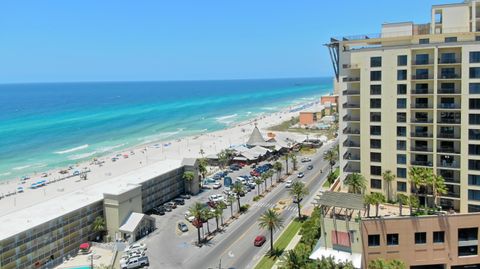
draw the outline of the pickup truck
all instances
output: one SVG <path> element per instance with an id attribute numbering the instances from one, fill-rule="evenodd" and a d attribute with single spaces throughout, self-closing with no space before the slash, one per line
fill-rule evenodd
<path id="1" fill-rule="evenodd" d="M 149 266 L 149 261 L 147 256 L 142 256 L 144 257 L 136 257 L 128 259 L 126 262 L 120 264 L 121 269 L 129 269 L 140 268 L 145 266 Z"/>

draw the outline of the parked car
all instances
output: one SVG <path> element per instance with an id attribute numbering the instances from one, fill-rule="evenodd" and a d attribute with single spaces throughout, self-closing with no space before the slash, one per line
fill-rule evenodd
<path id="1" fill-rule="evenodd" d="M 161 206 L 160 207 L 156 207 L 152 209 L 153 214 L 162 215 L 166 214 L 165 213 L 165 208 Z"/>
<path id="2" fill-rule="evenodd" d="M 305 157 L 301 159 L 302 164 L 303 163 L 312 161 L 311 160 L 311 159 L 307 157 Z"/>
<path id="3" fill-rule="evenodd" d="M 137 268 L 145 266 L 149 266 L 149 261 L 147 256 L 142 256 L 144 257 L 138 257 L 127 259 L 129 260 L 124 263 L 121 263 L 120 265 L 121 269 L 130 269 Z"/>
<path id="4" fill-rule="evenodd" d="M 266 237 L 262 235 L 258 235 L 260 236 L 256 236 L 254 242 L 254 246 L 261 247 L 266 241 Z"/>
<path id="5" fill-rule="evenodd" d="M 190 222 L 192 222 L 195 218 L 195 217 L 191 215 L 190 211 L 186 211 L 184 215 L 186 220 Z"/>
<path id="6" fill-rule="evenodd" d="M 215 202 L 219 202 L 224 200 L 224 199 L 223 195 L 219 194 L 213 194 L 211 195 L 210 195 L 208 199 L 209 199 L 209 201 Z"/>
<path id="7" fill-rule="evenodd" d="M 293 183 L 292 180 L 287 180 L 285 186 L 287 188 L 291 188 Z"/>
<path id="8" fill-rule="evenodd" d="M 166 212 L 171 212 L 173 209 L 170 205 L 166 204 L 164 204 L 163 207 L 164 208 Z"/>
<path id="9" fill-rule="evenodd" d="M 176 202 L 170 201 L 172 202 L 168 202 L 164 205 L 167 205 L 171 207 L 173 209 L 174 209 L 178 206 L 174 203 Z"/>
<path id="10" fill-rule="evenodd" d="M 179 222 L 178 225 L 178 229 L 183 232 L 187 232 L 188 230 L 188 226 L 183 222 Z"/>
<path id="11" fill-rule="evenodd" d="M 219 182 L 217 182 L 213 184 L 212 187 L 213 189 L 217 189 L 221 188 L 222 184 Z"/>
<path id="12" fill-rule="evenodd" d="M 141 250 L 147 250 L 147 246 L 145 244 L 141 243 L 136 243 L 131 245 L 130 245 L 125 248 L 124 252 L 127 252 L 140 249 Z"/>
<path id="13" fill-rule="evenodd" d="M 184 205 L 185 203 L 184 199 L 180 198 L 176 198 L 173 200 L 176 205 Z"/>
<path id="14" fill-rule="evenodd" d="M 297 176 L 297 178 L 303 178 L 304 177 L 304 173 L 303 172 L 299 172 Z"/>
<path id="15" fill-rule="evenodd" d="M 313 165 L 308 165 L 307 168 L 308 170 L 312 170 L 313 169 Z"/>
<path id="16" fill-rule="evenodd" d="M 190 195 L 186 194 L 178 196 L 183 199 L 189 199 L 192 197 Z"/>

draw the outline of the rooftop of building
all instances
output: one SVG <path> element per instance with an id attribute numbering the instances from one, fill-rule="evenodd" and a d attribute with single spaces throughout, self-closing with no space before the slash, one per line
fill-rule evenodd
<path id="1" fill-rule="evenodd" d="M 142 183 L 158 176 L 182 167 L 182 160 L 164 160 L 153 163 L 149 165 L 86 187 L 79 188 L 47 200 L 40 200 L 35 204 L 27 207 L 19 208 L 12 212 L 0 216 L 0 241 L 60 217 L 74 211 L 85 207 L 102 200 L 104 193 L 114 194 L 119 194 L 136 187 Z"/>

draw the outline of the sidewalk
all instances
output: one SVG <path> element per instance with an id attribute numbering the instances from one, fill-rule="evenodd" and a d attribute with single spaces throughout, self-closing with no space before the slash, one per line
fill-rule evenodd
<path id="1" fill-rule="evenodd" d="M 295 247 L 299 242 L 302 236 L 301 236 L 298 231 L 297 233 L 292 239 L 285 249 L 284 250 L 282 256 L 281 256 L 277 259 L 276 259 L 275 263 L 272 267 L 272 269 L 277 269 L 284 256 L 289 250 L 293 250 Z"/>

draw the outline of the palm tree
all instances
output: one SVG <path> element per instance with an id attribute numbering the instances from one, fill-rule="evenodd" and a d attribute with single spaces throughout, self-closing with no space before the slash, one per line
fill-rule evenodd
<path id="1" fill-rule="evenodd" d="M 308 196 L 309 191 L 308 189 L 303 182 L 297 181 L 293 183 L 292 186 L 289 191 L 290 195 L 293 196 L 294 200 L 296 197 L 296 202 L 298 209 L 298 216 L 300 220 L 301 218 L 301 207 L 300 202 L 307 194 Z"/>
<path id="2" fill-rule="evenodd" d="M 202 157 L 203 159 L 204 157 L 204 155 L 205 153 L 203 149 L 200 149 L 199 153 Z"/>
<path id="3" fill-rule="evenodd" d="M 243 185 L 240 181 L 236 181 L 233 186 L 232 189 L 232 190 L 234 194 L 235 192 L 238 205 L 238 212 L 240 213 L 241 204 L 240 203 L 240 193 L 241 195 L 244 191 L 244 187 Z"/>
<path id="4" fill-rule="evenodd" d="M 404 194 L 398 194 L 397 197 L 397 201 L 399 204 L 400 216 L 404 215 L 403 214 L 403 205 L 407 205 L 408 203 L 408 196 L 407 196 Z"/>
<path id="5" fill-rule="evenodd" d="M 395 174 L 393 174 L 391 170 L 387 170 L 382 174 L 384 182 L 386 182 L 387 194 L 387 200 L 389 201 L 393 200 L 391 198 L 391 184 L 395 179 L 396 178 Z"/>
<path id="6" fill-rule="evenodd" d="M 256 178 L 255 181 L 254 181 L 257 186 L 257 194 L 259 197 L 260 193 L 259 193 L 260 191 L 260 186 L 262 182 L 262 179 L 258 178 Z"/>
<path id="7" fill-rule="evenodd" d="M 394 259 L 389 262 L 390 266 L 391 269 L 406 269 L 406 266 L 404 262 L 400 260 Z"/>
<path id="8" fill-rule="evenodd" d="M 296 169 L 297 171 L 297 166 L 298 162 L 297 158 L 295 154 L 291 154 L 290 158 L 291 158 L 294 172 Z"/>
<path id="9" fill-rule="evenodd" d="M 187 185 L 189 190 L 190 190 L 190 186 L 195 176 L 193 172 L 189 171 L 185 171 L 183 175 L 184 183 L 185 194 L 187 194 Z"/>
<path id="10" fill-rule="evenodd" d="M 264 188 L 266 192 L 267 190 L 267 183 L 268 175 L 265 171 L 263 174 L 262 172 L 260 179 L 261 177 L 261 179 L 264 184 Z"/>
<path id="11" fill-rule="evenodd" d="M 286 253 L 283 257 L 280 262 L 281 265 L 280 268 L 285 269 L 298 269 L 302 268 L 305 264 L 305 262 L 295 250 L 290 250 L 286 252 Z"/>
<path id="12" fill-rule="evenodd" d="M 227 197 L 227 201 L 228 205 L 230 208 L 231 213 L 230 218 L 234 217 L 233 216 L 233 204 L 235 201 L 236 200 L 234 196 L 232 195 L 228 195 Z"/>
<path id="13" fill-rule="evenodd" d="M 414 190 L 415 195 L 418 201 L 420 187 L 425 185 L 426 179 L 427 178 L 426 174 L 428 170 L 428 169 L 421 167 L 411 167 L 409 171 L 409 179 L 410 183 Z"/>
<path id="14" fill-rule="evenodd" d="M 197 229 L 198 239 L 197 243 L 198 243 L 199 246 L 201 242 L 200 232 L 200 228 L 203 227 L 203 223 L 202 219 L 203 215 L 203 211 L 204 207 L 202 203 L 196 202 L 196 203 L 192 205 L 189 209 L 189 211 L 194 218 L 195 225 Z"/>
<path id="15" fill-rule="evenodd" d="M 92 228 L 93 232 L 98 233 L 99 233 L 101 238 L 103 238 L 103 233 L 105 232 L 106 228 L 106 224 L 104 218 L 101 216 L 97 216 L 94 221 L 92 225 Z"/>
<path id="16" fill-rule="evenodd" d="M 408 202 L 409 204 L 410 214 L 411 216 L 413 212 L 413 208 L 417 208 L 417 212 L 418 210 L 419 204 L 419 200 L 417 196 L 415 195 L 410 195 L 409 198 Z"/>
<path id="17" fill-rule="evenodd" d="M 370 213 L 371 205 L 375 204 L 374 197 L 371 195 L 365 195 L 364 198 L 364 203 L 367 207 L 367 217 L 370 217 Z"/>
<path id="18" fill-rule="evenodd" d="M 286 171 L 286 175 L 289 175 L 288 166 L 289 157 L 290 153 L 286 153 L 284 156 L 284 158 L 286 166 L 285 165 Z"/>
<path id="19" fill-rule="evenodd" d="M 222 169 L 224 169 L 227 164 L 228 164 L 229 160 L 228 154 L 227 154 L 226 150 L 221 150 L 217 155 L 218 161 L 221 168 Z"/>
<path id="20" fill-rule="evenodd" d="M 338 158 L 338 154 L 336 150 L 332 149 L 331 149 L 324 153 L 323 159 L 329 163 L 331 169 L 330 170 L 331 173 L 333 170 L 333 164 L 334 166 Z"/>
<path id="21" fill-rule="evenodd" d="M 274 231 L 283 227 L 283 220 L 280 216 L 280 214 L 275 211 L 271 209 L 266 210 L 261 216 L 259 220 L 259 227 L 262 229 L 268 229 L 270 232 L 270 252 L 273 253 L 273 235 Z"/>
<path id="22" fill-rule="evenodd" d="M 371 260 L 368 264 L 368 269 L 385 269 L 389 268 L 389 263 L 383 259 L 382 258 L 378 258 L 374 260 Z"/>
<path id="23" fill-rule="evenodd" d="M 366 187 L 366 181 L 364 177 L 360 174 L 356 173 L 351 173 L 353 174 L 349 174 L 344 181 L 344 185 L 345 184 L 351 189 L 353 193 L 363 193 Z"/>
<path id="24" fill-rule="evenodd" d="M 208 163 L 207 160 L 204 158 L 200 158 L 198 164 L 198 170 L 201 175 L 202 175 L 202 179 L 205 179 L 206 177 L 207 171 L 208 173 L 207 168 Z"/>
<path id="25" fill-rule="evenodd" d="M 447 188 L 446 188 L 444 180 L 442 176 L 436 175 L 432 175 L 434 176 L 430 177 L 430 181 L 429 183 L 432 188 L 433 195 L 434 201 L 434 205 L 437 210 L 438 207 L 438 197 L 442 195 L 447 193 Z"/>
<path id="26" fill-rule="evenodd" d="M 210 234 L 209 223 L 209 218 L 210 220 L 213 216 L 211 215 L 213 215 L 209 207 L 204 207 L 202 211 L 202 219 L 207 225 L 207 230 L 208 234 Z"/>
<path id="27" fill-rule="evenodd" d="M 219 229 L 219 220 L 223 215 L 223 208 L 221 208 L 217 205 L 214 210 L 213 215 L 215 217 L 216 225 L 216 231 L 220 230 Z"/>
<path id="28" fill-rule="evenodd" d="M 371 196 L 373 197 L 373 201 L 375 205 L 376 209 L 376 217 L 378 217 L 379 207 L 380 204 L 385 202 L 385 196 L 383 194 L 374 192 L 376 193 L 372 193 Z"/>
<path id="29" fill-rule="evenodd" d="M 221 225 L 223 226 L 224 225 L 224 221 L 223 214 L 224 210 L 227 208 L 227 204 L 226 206 L 225 202 L 221 201 L 217 204 L 216 210 L 218 209 L 220 212 Z"/>
<path id="30" fill-rule="evenodd" d="M 279 182 L 281 174 L 282 168 L 282 163 L 277 161 L 277 162 L 274 163 L 273 168 L 277 173 L 277 182 Z"/>
<path id="31" fill-rule="evenodd" d="M 273 185 L 273 180 L 274 172 L 273 170 L 269 170 L 268 172 L 267 170 L 267 174 L 271 181 L 271 188 Z"/>

